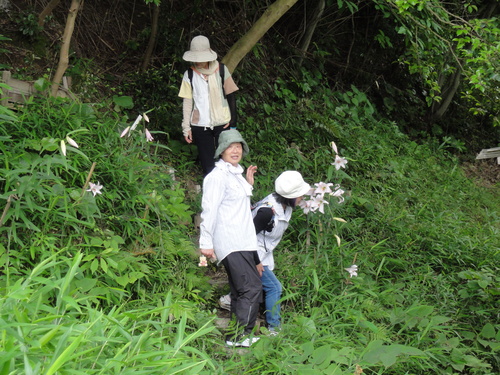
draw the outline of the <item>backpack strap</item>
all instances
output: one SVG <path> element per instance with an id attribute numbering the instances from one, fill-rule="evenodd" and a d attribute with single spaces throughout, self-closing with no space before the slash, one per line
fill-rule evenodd
<path id="1" fill-rule="evenodd" d="M 193 86 L 192 82 L 193 76 L 193 69 L 190 67 L 188 70 L 188 76 L 191 86 L 192 88 Z"/>
<path id="2" fill-rule="evenodd" d="M 219 73 L 221 78 L 222 88 L 224 99 L 228 99 L 226 97 L 226 94 L 224 89 L 225 73 L 225 66 L 223 63 L 219 63 Z"/>
<path id="3" fill-rule="evenodd" d="M 225 71 L 223 63 L 219 63 L 219 73 L 221 78 L 222 88 L 224 99 L 226 99 L 226 94 L 224 90 Z M 191 86 L 192 88 L 193 86 L 192 82 L 193 78 L 193 69 L 190 67 L 188 70 L 188 76 Z"/>

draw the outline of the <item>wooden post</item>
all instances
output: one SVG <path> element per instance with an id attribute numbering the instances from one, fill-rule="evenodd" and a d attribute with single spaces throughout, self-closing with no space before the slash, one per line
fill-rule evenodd
<path id="1" fill-rule="evenodd" d="M 1 100 L 0 104 L 3 106 L 7 107 L 8 105 L 8 98 L 9 92 L 7 88 L 2 87 L 1 96 Z M 11 75 L 10 71 L 3 71 L 2 74 L 2 82 L 8 85 L 11 77 Z"/>

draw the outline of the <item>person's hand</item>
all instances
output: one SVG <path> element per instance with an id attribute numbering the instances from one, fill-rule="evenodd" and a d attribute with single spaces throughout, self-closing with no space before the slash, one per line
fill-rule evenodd
<path id="1" fill-rule="evenodd" d="M 260 277 L 262 277 L 262 274 L 264 270 L 264 265 L 263 267 L 262 263 L 258 263 L 260 264 L 256 265 L 256 267 Z"/>
<path id="2" fill-rule="evenodd" d="M 253 186 L 254 182 L 254 174 L 255 174 L 257 170 L 257 166 L 250 165 L 247 170 L 246 173 L 246 179 L 249 184 Z"/>
<path id="3" fill-rule="evenodd" d="M 215 260 L 216 256 L 214 250 L 215 249 L 200 249 L 200 252 L 205 256 L 208 258 L 214 258 Z"/>
<path id="4" fill-rule="evenodd" d="M 224 125 L 223 129 L 227 129 L 230 125 L 230 123 L 226 123 L 228 124 Z"/>
<path id="5" fill-rule="evenodd" d="M 188 143 L 192 143 L 192 134 L 191 129 L 185 137 L 186 142 Z"/>

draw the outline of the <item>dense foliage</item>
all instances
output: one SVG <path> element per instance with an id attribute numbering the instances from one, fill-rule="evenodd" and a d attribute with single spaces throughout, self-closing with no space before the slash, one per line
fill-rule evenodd
<path id="1" fill-rule="evenodd" d="M 180 23 L 186 23 L 203 2 L 197 0 L 168 15 L 159 39 L 164 47 L 149 71 L 113 77 L 112 70 L 132 67 L 131 51 L 139 51 L 147 32 L 130 38 L 117 66 L 109 67 L 75 53 L 71 69 L 81 101 L 44 97 L 49 84 L 45 79 L 36 80 L 37 95 L 14 109 L 0 106 L 0 364 L 0 374 L 242 374 L 496 374 L 500 372 L 500 328 L 498 310 L 500 291 L 500 204 L 498 188 L 467 177 L 457 155 L 468 141 L 459 134 L 478 134 L 475 121 L 451 135 L 437 123 L 428 134 L 429 123 L 422 121 L 425 100 L 412 86 L 414 78 L 398 70 L 389 74 L 392 53 L 375 60 L 371 49 L 348 56 L 356 62 L 334 75 L 332 69 L 354 41 L 372 46 L 365 33 L 353 32 L 353 39 L 335 37 L 345 32 L 343 21 L 335 29 L 324 23 L 319 32 L 339 41 L 330 51 L 321 43 L 300 69 L 285 62 L 292 43 L 271 32 L 234 74 L 240 89 L 238 97 L 240 128 L 252 151 L 242 164 L 258 166 L 254 194 L 255 202 L 272 191 L 274 179 L 284 170 L 298 169 L 309 183 L 329 182 L 340 185 L 346 192 L 343 204 L 333 197 L 320 213 L 295 211 L 290 228 L 276 251 L 277 275 L 283 284 L 283 329 L 277 337 L 266 337 L 266 328 L 259 328 L 260 341 L 249 351 L 225 348 L 215 303 L 226 286 L 214 286 L 209 279 L 222 270 L 212 263 L 207 269 L 198 267 L 196 215 L 201 201 L 195 185 L 202 183 L 194 149 L 182 141 L 177 90 L 183 67 L 178 63 L 187 43 L 165 43 L 181 39 Z M 211 34 L 219 52 L 228 42 L 230 33 L 212 33 L 223 25 L 212 8 L 204 8 L 214 21 L 191 31 Z M 18 23 L 38 48 L 44 41 L 27 11 Z M 327 2 L 327 15 L 355 14 L 358 9 L 350 2 Z M 450 121 L 461 125 L 472 118 L 457 98 Z M 348 162 L 345 169 L 335 169 L 332 140 Z M 373 65 L 386 91 L 377 91 L 365 67 Z M 374 10 L 366 5 L 357 14 L 368 35 L 373 28 L 364 16 Z M 232 2 L 223 2 L 224 20 L 237 20 Z M 29 73 L 38 52 L 34 52 L 18 76 Z M 258 2 L 245 2 L 247 15 L 258 10 Z M 297 10 L 275 30 L 287 30 Z M 358 264 L 358 275 L 352 278 L 344 268 Z M 12 53 L 1 43 L 0 55 Z M 424 13 L 433 10 L 417 0 Z M 95 23 L 109 13 L 96 13 Z M 415 10 L 410 14 L 414 20 L 422 16 Z M 405 32 L 416 31 L 409 22 Z M 86 2 L 89 10 L 98 3 Z"/>
<path id="2" fill-rule="evenodd" d="M 276 82 L 274 99 L 256 112 L 254 101 L 243 101 L 239 111 L 246 120 L 242 129 L 252 151 L 245 163 L 259 165 L 255 200 L 271 191 L 274 178 L 285 169 L 299 169 L 309 182 L 338 182 L 349 194 L 343 205 L 332 200 L 323 213 L 295 213 L 291 227 L 277 254 L 278 274 L 284 285 L 284 328 L 278 337 L 261 339 L 255 348 L 242 353 L 225 349 L 213 311 L 217 294 L 203 275 L 211 270 L 197 268 L 195 230 L 190 217 L 198 208 L 199 196 L 182 188 L 192 181 L 192 154 L 173 139 L 165 144 L 146 141 L 145 128 L 158 121 L 153 110 L 143 117 L 132 132 L 123 132 L 136 121 L 123 113 L 123 108 L 134 105 L 128 97 L 116 97 L 112 103 L 97 106 L 62 100 L 34 99 L 15 111 L 2 107 L 2 198 L 5 203 L 1 229 L 1 287 L 2 371 L 6 373 L 134 373 L 148 371 L 167 373 L 230 373 L 253 372 L 279 374 L 350 374 L 361 369 L 367 374 L 436 373 L 466 373 L 493 374 L 499 370 L 498 275 L 499 242 L 498 195 L 467 180 L 445 143 L 410 141 L 393 122 L 380 118 L 364 94 L 353 87 L 348 93 L 338 93 L 321 84 L 321 79 L 307 75 L 294 83 Z M 331 141 L 335 141 L 348 163 L 346 169 L 334 169 Z M 358 277 L 350 278 L 345 269 L 355 262 L 359 267 Z M 86 188 L 86 180 L 103 186 L 97 194 Z"/>
<path id="3" fill-rule="evenodd" d="M 365 1 L 299 0 L 263 37 L 237 67 L 236 75 L 257 74 L 272 82 L 277 78 L 299 77 L 301 68 L 311 72 L 318 69 L 331 86 L 340 91 L 348 91 L 351 84 L 366 93 L 372 103 L 406 132 L 417 138 L 431 134 L 439 139 L 451 138 L 463 143 L 462 150 L 470 153 L 497 146 L 499 136 L 498 117 L 500 28 L 498 18 L 500 3 L 496 0 L 483 0 L 472 2 L 429 0 L 387 0 Z M 73 88 L 85 100 L 96 101 L 103 91 L 123 92 L 133 86 L 149 108 L 166 106 L 165 111 L 170 114 L 171 98 L 175 98 L 179 72 L 186 68 L 181 58 L 193 35 L 203 34 L 210 37 L 214 49 L 222 57 L 249 29 L 265 10 L 270 2 L 251 0 L 238 2 L 198 0 L 186 3 L 145 0 L 131 2 L 126 0 L 102 0 L 98 2 L 87 2 L 78 12 L 77 26 L 73 35 L 67 75 L 73 77 Z M 51 78 L 54 72 L 63 31 L 68 13 L 67 4 L 60 2 L 41 26 L 38 18 L 49 0 L 6 0 L 0 7 L 0 68 L 11 70 L 16 77 Z M 249 64 L 255 57 L 261 64 Z"/>

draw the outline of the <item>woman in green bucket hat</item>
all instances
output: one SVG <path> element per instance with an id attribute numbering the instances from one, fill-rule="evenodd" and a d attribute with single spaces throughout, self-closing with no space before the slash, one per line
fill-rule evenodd
<path id="1" fill-rule="evenodd" d="M 262 284 L 261 279 L 262 267 L 257 253 L 258 245 L 251 210 L 251 199 L 253 187 L 253 176 L 256 171 L 257 166 L 250 166 L 246 173 L 246 180 L 243 176 L 243 168 L 239 163 L 243 157 L 247 155 L 249 151 L 248 145 L 237 130 L 231 129 L 220 133 L 218 146 L 214 158 L 221 158 L 215 163 L 215 167 L 204 179 L 203 185 L 202 208 L 200 230 L 200 251 L 205 257 L 217 259 L 218 264 L 222 263 L 228 275 L 231 298 L 231 311 L 235 316 L 239 330 L 226 338 L 226 345 L 248 347 L 259 340 L 251 335 L 256 322 L 262 295 Z"/>

